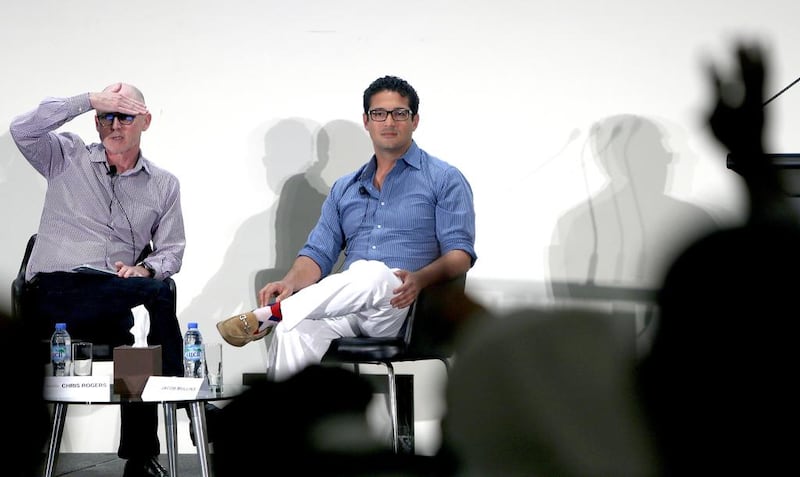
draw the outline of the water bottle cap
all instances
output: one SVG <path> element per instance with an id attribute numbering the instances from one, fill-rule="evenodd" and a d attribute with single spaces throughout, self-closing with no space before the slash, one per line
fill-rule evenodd
<path id="1" fill-rule="evenodd" d="M 57 330 L 65 330 L 66 328 L 66 323 L 56 323 L 55 327 L 56 327 Z"/>
<path id="2" fill-rule="evenodd" d="M 188 328 L 190 329 L 194 329 L 198 328 L 198 324 L 195 322 L 189 322 L 188 324 Z"/>

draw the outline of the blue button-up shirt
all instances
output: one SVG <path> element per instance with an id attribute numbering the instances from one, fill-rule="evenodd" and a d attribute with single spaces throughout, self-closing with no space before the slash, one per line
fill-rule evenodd
<path id="1" fill-rule="evenodd" d="M 474 248 L 475 236 L 475 216 L 472 190 L 467 180 L 457 168 L 424 152 L 413 141 L 411 147 L 397 162 L 385 179 L 380 191 L 372 185 L 378 163 L 375 157 L 359 169 L 337 180 L 323 204 L 320 219 L 310 233 L 307 243 L 298 254 L 309 257 L 319 265 L 324 276 L 330 274 L 341 252 L 345 252 L 344 270 L 357 259 L 379 260 L 389 267 L 415 271 L 427 265 L 451 250 L 462 250 L 471 255 L 473 264 L 477 258 Z"/>

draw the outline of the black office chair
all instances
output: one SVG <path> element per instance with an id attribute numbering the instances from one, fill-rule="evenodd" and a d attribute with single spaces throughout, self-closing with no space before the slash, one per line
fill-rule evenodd
<path id="1" fill-rule="evenodd" d="M 27 319 L 24 308 L 24 296 L 28 289 L 29 284 L 25 278 L 26 271 L 29 259 L 36 240 L 37 234 L 33 234 L 28 240 L 21 264 L 16 277 L 12 283 L 12 291 L 11 302 L 12 315 L 14 319 Z M 93 359 L 97 361 L 113 361 L 113 345 L 101 343 L 94 343 L 92 351 Z M 165 281 L 168 285 L 172 294 L 174 311 L 177 312 L 177 295 L 176 284 L 172 278 L 166 278 Z M 149 243 L 143 251 L 137 263 L 152 252 L 152 248 Z M 82 337 L 76 336 L 72 336 L 72 341 L 80 341 Z M 43 342 L 43 348 L 49 347 L 49 342 Z"/>
<path id="2" fill-rule="evenodd" d="M 333 340 L 322 359 L 322 363 L 335 363 L 352 364 L 357 373 L 359 364 L 369 364 L 382 365 L 387 370 L 389 409 L 392 428 L 393 448 L 396 453 L 413 453 L 413 445 L 403 441 L 400 431 L 396 376 L 393 363 L 429 360 L 439 360 L 445 365 L 445 372 L 449 372 L 449 359 L 453 354 L 453 344 L 457 324 L 443 318 L 442 307 L 448 305 L 436 297 L 448 287 L 455 287 L 462 292 L 465 286 L 466 275 L 462 275 L 452 280 L 431 286 L 423 290 L 410 308 L 405 323 L 396 337 L 347 337 Z"/>

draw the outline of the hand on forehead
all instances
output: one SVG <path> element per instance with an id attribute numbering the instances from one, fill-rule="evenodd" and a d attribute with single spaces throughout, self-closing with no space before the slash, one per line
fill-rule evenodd
<path id="1" fill-rule="evenodd" d="M 104 88 L 103 92 L 119 93 L 124 96 L 138 101 L 144 104 L 144 99 L 143 95 L 139 89 L 129 84 L 118 82 L 119 83 L 114 83 Z"/>

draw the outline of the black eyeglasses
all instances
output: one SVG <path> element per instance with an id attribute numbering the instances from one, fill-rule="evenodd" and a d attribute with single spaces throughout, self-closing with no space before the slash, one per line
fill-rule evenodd
<path id="1" fill-rule="evenodd" d="M 97 113 L 97 119 L 101 126 L 106 127 L 111 126 L 115 118 L 119 121 L 119 123 L 124 125 L 128 125 L 132 124 L 136 117 L 136 115 L 129 114 L 125 113 L 113 112 L 107 113 Z"/>
<path id="2" fill-rule="evenodd" d="M 394 121 L 405 121 L 409 119 L 413 114 L 411 110 L 403 108 L 399 108 L 389 111 L 382 109 L 373 109 L 368 112 L 370 118 L 375 121 L 382 122 L 386 120 L 390 113 Z"/>

